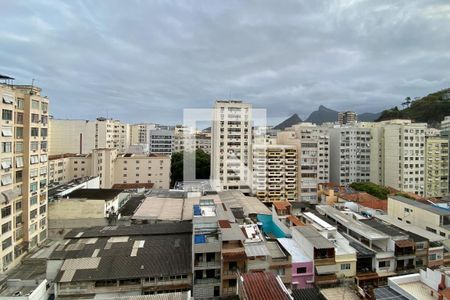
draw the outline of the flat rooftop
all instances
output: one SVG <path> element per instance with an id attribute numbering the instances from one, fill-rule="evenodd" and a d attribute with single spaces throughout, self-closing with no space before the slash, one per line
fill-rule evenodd
<path id="1" fill-rule="evenodd" d="M 327 205 L 317 205 L 316 209 L 319 213 L 327 215 L 328 217 L 332 219 L 360 235 L 368 239 L 373 240 L 387 239 L 390 237 L 384 233 L 383 233 L 360 221 L 356 220 L 342 212 L 331 206 Z"/>
<path id="2" fill-rule="evenodd" d="M 395 227 L 386 225 L 381 222 L 374 219 L 367 219 L 365 220 L 359 220 L 362 222 L 392 237 L 396 237 L 403 236 L 408 239 L 408 235 L 407 233 L 396 228 Z"/>
<path id="3" fill-rule="evenodd" d="M 107 201 L 112 200 L 118 196 L 119 194 L 123 192 L 123 190 L 119 189 L 79 189 L 74 191 L 67 195 L 67 197 L 72 198 L 93 199 L 98 199 L 105 200 Z"/>
<path id="4" fill-rule="evenodd" d="M 446 237 L 443 237 L 437 234 L 435 234 L 422 228 L 418 227 L 414 225 L 408 224 L 395 219 L 387 215 L 376 215 L 375 218 L 379 219 L 385 222 L 393 225 L 398 228 L 402 229 L 414 234 L 422 237 L 426 239 L 431 242 L 434 242 L 446 240 Z"/>
<path id="5" fill-rule="evenodd" d="M 330 241 L 324 237 L 313 227 L 309 225 L 305 226 L 297 227 L 294 227 L 294 230 L 296 230 L 300 232 L 305 238 L 311 242 L 316 249 L 325 249 L 334 248 L 334 244 Z"/>
<path id="6" fill-rule="evenodd" d="M 226 191 L 220 192 L 218 194 L 222 203 L 226 204 L 230 209 L 242 207 L 244 211 L 244 215 L 248 216 L 251 215 L 263 214 L 267 215 L 271 215 L 271 211 L 260 201 L 255 197 L 246 196 L 241 192 L 237 190 L 230 190 Z"/>
<path id="7" fill-rule="evenodd" d="M 278 241 L 291 256 L 292 258 L 292 263 L 311 262 L 312 260 L 303 250 L 296 241 L 290 238 L 279 238 Z"/>

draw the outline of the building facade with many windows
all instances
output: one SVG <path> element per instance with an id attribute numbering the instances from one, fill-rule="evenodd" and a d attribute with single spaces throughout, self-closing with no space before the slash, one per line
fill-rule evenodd
<path id="1" fill-rule="evenodd" d="M 37 87 L 14 85 L 0 84 L 0 95 L 2 115 L 1 122 L 1 150 L 0 154 L 1 166 L 0 206 L 1 212 L 0 224 L 1 228 L 1 271 L 5 271 L 17 264 L 26 252 L 46 240 L 47 236 L 47 188 L 48 112 L 49 100 L 41 95 L 41 89 Z"/>
<path id="2" fill-rule="evenodd" d="M 221 190 L 239 189 L 244 192 L 250 192 L 252 163 L 252 108 L 251 104 L 231 100 L 229 101 L 216 101 L 213 113 L 212 139 L 211 178 L 216 189 Z"/>

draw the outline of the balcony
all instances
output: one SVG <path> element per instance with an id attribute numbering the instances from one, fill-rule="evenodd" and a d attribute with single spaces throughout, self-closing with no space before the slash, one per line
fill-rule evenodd
<path id="1" fill-rule="evenodd" d="M 212 278 L 206 278 L 196 279 L 194 280 L 194 284 L 219 284 L 220 282 L 220 277 L 216 277 Z"/>
<path id="2" fill-rule="evenodd" d="M 215 268 L 220 268 L 220 264 L 221 264 L 220 260 L 216 260 L 212 261 L 195 261 L 194 264 L 194 268 L 198 269 Z"/>

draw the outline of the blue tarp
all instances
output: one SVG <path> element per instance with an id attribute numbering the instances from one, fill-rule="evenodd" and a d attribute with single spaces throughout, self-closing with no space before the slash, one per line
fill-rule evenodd
<path id="1" fill-rule="evenodd" d="M 262 223 L 262 228 L 263 232 L 267 235 L 272 235 L 276 237 L 277 238 L 285 238 L 286 236 L 284 232 L 272 221 L 272 216 L 270 215 L 266 215 L 259 214 L 257 217 L 258 221 Z"/>
<path id="2" fill-rule="evenodd" d="M 204 235 L 195 235 L 194 239 L 194 243 L 197 244 L 201 244 L 206 243 L 206 236 Z"/>
<path id="3" fill-rule="evenodd" d="M 194 216 L 201 216 L 201 210 L 199 205 L 195 205 L 194 204 L 193 209 Z"/>

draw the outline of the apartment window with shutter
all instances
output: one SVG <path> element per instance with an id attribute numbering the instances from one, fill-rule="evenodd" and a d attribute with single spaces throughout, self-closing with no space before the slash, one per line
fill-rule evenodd
<path id="1" fill-rule="evenodd" d="M 3 126 L 2 129 L 2 136 L 5 137 L 12 137 L 12 127 L 10 126 Z"/>
<path id="2" fill-rule="evenodd" d="M 16 167 L 18 168 L 22 168 L 23 166 L 23 157 L 16 157 Z"/>
<path id="3" fill-rule="evenodd" d="M 10 158 L 5 159 L 1 160 L 1 168 L 4 169 L 10 169 L 12 166 L 12 159 Z"/>

